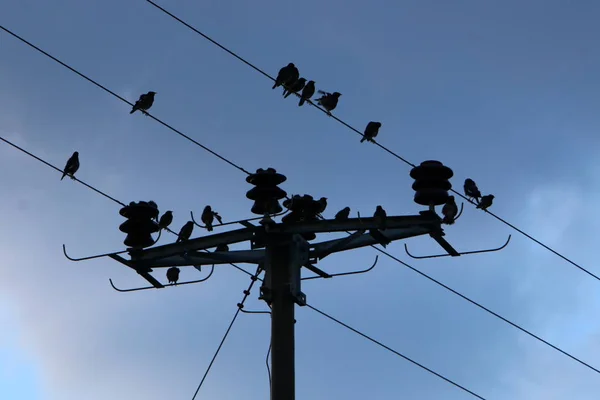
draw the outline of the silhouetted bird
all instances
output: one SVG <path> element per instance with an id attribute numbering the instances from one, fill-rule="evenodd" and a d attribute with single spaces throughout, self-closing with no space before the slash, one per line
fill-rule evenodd
<path id="1" fill-rule="evenodd" d="M 385 210 L 383 209 L 381 205 L 378 205 L 375 212 L 374 213 L 373 217 L 375 217 L 377 223 L 381 225 L 380 226 L 382 230 L 386 229 L 386 222 L 387 214 Z"/>
<path id="2" fill-rule="evenodd" d="M 149 202 L 148 200 L 148 205 L 150 205 L 153 209 L 152 219 L 158 222 L 159 215 L 159 211 L 157 203 L 151 200 Z"/>
<path id="3" fill-rule="evenodd" d="M 169 284 L 172 283 L 176 285 L 178 280 L 179 280 L 180 269 L 176 267 L 171 267 L 167 270 L 166 274 Z"/>
<path id="4" fill-rule="evenodd" d="M 316 208 L 317 214 L 322 214 L 325 210 L 327 206 L 327 198 L 323 197 L 316 202 L 318 206 L 317 210 Z"/>
<path id="5" fill-rule="evenodd" d="M 216 247 L 215 252 L 228 252 L 229 250 L 229 248 L 227 244 L 220 244 Z"/>
<path id="6" fill-rule="evenodd" d="M 303 89 L 306 83 L 306 79 L 305 78 L 301 78 L 289 85 L 287 85 L 285 90 L 284 91 L 284 98 L 286 98 L 292 94 L 292 93 L 296 93 Z"/>
<path id="7" fill-rule="evenodd" d="M 79 158 L 79 154 L 76 150 L 68 160 L 63 171 L 63 176 L 62 174 L 61 180 L 63 180 L 66 175 L 68 175 L 73 179 L 75 179 L 74 176 L 75 172 L 76 173 L 80 166 Z"/>
<path id="8" fill-rule="evenodd" d="M 151 108 L 152 104 L 153 106 L 154 98 L 156 92 L 150 91 L 148 93 L 140 95 L 139 99 L 136 102 L 132 108 L 132 109 L 129 114 L 133 114 L 136 110 L 139 110 L 146 115 L 148 115 L 146 111 Z"/>
<path id="9" fill-rule="evenodd" d="M 275 83 L 272 88 L 274 89 L 279 86 L 287 84 L 290 84 L 299 79 L 299 72 L 293 63 L 289 63 L 286 67 L 281 68 L 276 79 Z"/>
<path id="10" fill-rule="evenodd" d="M 346 220 L 349 218 L 350 212 L 351 211 L 350 207 L 345 207 L 336 214 L 334 218 L 339 221 Z"/>
<path id="11" fill-rule="evenodd" d="M 379 122 L 375 122 L 371 121 L 367 125 L 365 129 L 363 138 L 361 139 L 361 143 L 367 140 L 371 142 L 374 142 L 374 138 L 378 135 L 379 128 L 383 125 Z"/>
<path id="12" fill-rule="evenodd" d="M 172 222 L 173 220 L 173 216 L 172 211 L 169 210 L 164 213 L 160 218 L 159 222 L 158 223 L 160 229 L 164 229 L 168 227 Z"/>
<path id="13" fill-rule="evenodd" d="M 479 203 L 476 208 L 480 209 L 485 210 L 491 206 L 492 206 L 494 197 L 494 195 L 489 194 L 491 195 L 486 195 L 482 197 Z"/>
<path id="14" fill-rule="evenodd" d="M 445 204 L 442 209 L 442 213 L 444 217 L 443 216 L 442 222 L 449 225 L 454 224 L 456 217 L 458 213 L 458 208 L 456 204 L 454 196 L 449 196 Z"/>
<path id="15" fill-rule="evenodd" d="M 464 183 L 464 190 L 465 196 L 469 198 L 469 199 L 474 198 L 478 204 L 480 200 L 479 200 L 482 196 L 476 184 L 472 179 L 468 178 L 467 178 Z"/>
<path id="16" fill-rule="evenodd" d="M 318 99 L 317 98 L 317 103 L 321 105 L 326 111 L 329 116 L 331 116 L 331 111 L 335 109 L 338 103 L 339 97 L 342 95 L 338 92 L 330 93 L 319 90 L 318 92 L 324 95 Z"/>
<path id="17" fill-rule="evenodd" d="M 206 228 L 209 232 L 213 230 L 213 223 L 215 217 L 221 225 L 222 224 L 222 220 L 220 216 L 217 212 L 212 211 L 210 204 L 204 208 L 201 218 L 202 222 L 205 224 Z"/>
<path id="18" fill-rule="evenodd" d="M 314 95 L 315 91 L 315 81 L 311 81 L 313 80 L 307 82 L 303 89 L 301 94 L 301 98 L 299 102 L 299 106 L 301 106 Z"/>
<path id="19" fill-rule="evenodd" d="M 177 238 L 176 243 L 185 241 L 189 240 L 190 237 L 193 231 L 194 225 L 193 221 L 187 221 L 181 229 L 178 235 L 178 240 Z"/>

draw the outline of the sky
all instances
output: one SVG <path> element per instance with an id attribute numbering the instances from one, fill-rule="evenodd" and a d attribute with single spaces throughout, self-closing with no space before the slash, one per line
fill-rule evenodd
<path id="1" fill-rule="evenodd" d="M 370 120 L 383 122 L 378 141 L 416 164 L 433 158 L 454 169 L 453 186 L 459 190 L 465 178 L 474 178 L 483 192 L 495 194 L 493 211 L 598 275 L 595 203 L 600 201 L 599 127 L 600 3 L 593 1 L 374 1 L 306 0 L 300 8 L 297 2 L 268 0 L 257 2 L 162 0 L 158 3 L 273 75 L 285 64 L 294 61 L 303 76 L 316 81 L 318 89 L 343 93 L 334 115 L 362 130 Z M 118 205 L 47 167 L 4 143 L 0 143 L 0 326 L 0 398 L 14 400 L 191 399 L 249 283 L 248 276 L 227 265 L 216 267 L 213 277 L 201 284 L 120 294 L 109 287 L 109 277 L 120 288 L 146 286 L 146 282 L 125 266 L 106 258 L 76 263 L 63 258 L 63 243 L 74 258 L 124 249 Z M 0 23 L 133 102 L 150 89 L 158 93 L 151 113 L 248 170 L 273 167 L 289 178 L 281 187 L 289 193 L 329 197 L 327 218 L 345 206 L 369 216 L 380 203 L 390 215 L 416 215 L 423 207 L 414 203 L 409 167 L 310 106 L 299 108 L 294 97 L 285 100 L 266 78 L 143 1 L 24 0 L 0 3 Z M 173 209 L 175 230 L 210 203 L 227 221 L 252 217 L 244 174 L 141 114 L 130 115 L 128 106 L 5 33 L 0 31 L 0 135 L 61 168 L 74 150 L 80 152 L 79 178 L 123 202 L 153 199 L 161 210 Z M 599 375 L 383 255 L 375 269 L 364 275 L 302 283 L 309 303 L 488 399 L 597 399 Z M 400 240 L 387 247 L 394 256 L 600 369 L 600 282 L 468 204 L 454 226 L 445 227 L 446 238 L 459 252 L 499 246 L 513 233 L 511 243 L 503 252 L 424 260 L 409 259 Z M 473 397 L 306 308 L 296 308 L 296 395 L 298 399 L 467 399 Z M 265 360 L 270 334 L 269 316 L 244 314 L 239 316 L 199 395 L 199 399 L 266 399 L 269 391 Z M 362 269 L 371 265 L 377 252 L 368 248 L 332 255 L 316 266 L 331 273 Z M 439 246 L 427 236 L 405 240 L 413 254 L 439 254 Z M 245 305 L 248 310 L 266 309 L 255 288 Z M 207 272 L 182 269 L 181 280 L 201 279 Z M 159 244 L 174 240 L 166 234 Z M 196 228 L 194 237 L 208 234 Z"/>

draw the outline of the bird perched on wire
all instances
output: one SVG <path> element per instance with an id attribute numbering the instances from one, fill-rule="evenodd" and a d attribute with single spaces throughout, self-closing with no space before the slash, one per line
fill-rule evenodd
<path id="1" fill-rule="evenodd" d="M 80 166 L 79 158 L 79 154 L 76 150 L 68 160 L 64 168 L 63 173 L 61 179 L 62 181 L 67 174 L 71 179 L 75 179 L 74 175 L 78 170 Z"/>
<path id="2" fill-rule="evenodd" d="M 160 229 L 164 229 L 168 227 L 172 222 L 173 220 L 173 216 L 172 211 L 169 210 L 164 213 L 160 218 L 158 222 L 158 225 Z"/>
<path id="3" fill-rule="evenodd" d="M 149 202 L 148 200 L 148 205 L 152 207 L 153 208 L 152 219 L 158 222 L 159 215 L 159 211 L 157 203 L 151 200 Z"/>
<path id="4" fill-rule="evenodd" d="M 306 83 L 306 79 L 304 78 L 299 78 L 298 80 L 294 82 L 289 85 L 286 85 L 284 89 L 284 98 L 286 98 L 292 94 L 298 92 L 304 88 Z"/>
<path id="5" fill-rule="evenodd" d="M 317 205 L 317 206 L 316 210 L 317 214 L 322 214 L 325 210 L 327 206 L 327 198 L 323 197 L 316 201 Z"/>
<path id="6" fill-rule="evenodd" d="M 148 93 L 140 95 L 139 99 L 136 102 L 132 108 L 129 114 L 133 114 L 136 110 L 140 110 L 143 114 L 148 115 L 147 110 L 150 109 L 153 104 L 156 92 L 150 91 Z"/>
<path id="7" fill-rule="evenodd" d="M 301 106 L 314 95 L 315 91 L 315 81 L 309 80 L 306 84 L 302 90 L 301 97 L 299 102 L 299 106 Z"/>
<path id="8" fill-rule="evenodd" d="M 288 65 L 280 69 L 274 84 L 272 88 L 273 89 L 282 85 L 288 85 L 294 82 L 299 79 L 299 72 L 293 63 L 289 63 Z"/>
<path id="9" fill-rule="evenodd" d="M 169 284 L 173 283 L 174 284 L 176 285 L 178 280 L 179 280 L 180 269 L 176 267 L 172 267 L 167 270 L 166 275 Z"/>
<path id="10" fill-rule="evenodd" d="M 215 252 L 228 252 L 229 250 L 229 246 L 226 244 L 220 244 L 216 247 Z"/>
<path id="11" fill-rule="evenodd" d="M 482 196 L 476 184 L 472 179 L 468 178 L 467 178 L 464 183 L 464 192 L 466 197 L 470 199 L 475 199 L 478 205 L 480 200 Z"/>
<path id="12" fill-rule="evenodd" d="M 351 211 L 350 207 L 345 207 L 337 213 L 336 214 L 334 218 L 336 220 L 341 221 L 346 220 L 349 218 L 350 212 Z"/>
<path id="13" fill-rule="evenodd" d="M 213 230 L 213 223 L 215 217 L 218 220 L 219 224 L 222 224 L 222 219 L 220 215 L 216 212 L 213 211 L 210 205 L 207 205 L 204 209 L 202 214 L 201 217 L 202 222 L 205 224 L 206 228 L 209 232 Z"/>
<path id="14" fill-rule="evenodd" d="M 193 221 L 187 221 L 181 229 L 178 235 L 178 240 L 177 238 L 176 243 L 185 241 L 189 240 L 190 237 L 193 231 L 194 225 Z"/>
<path id="15" fill-rule="evenodd" d="M 335 109 L 338 103 L 339 97 L 342 95 L 338 92 L 329 93 L 319 90 L 319 93 L 324 94 L 320 98 L 316 100 L 318 104 L 322 106 L 326 111 L 329 116 L 331 116 L 331 111 Z"/>
<path id="16" fill-rule="evenodd" d="M 442 209 L 442 213 L 444 217 L 443 216 L 442 223 L 450 225 L 454 224 L 456 217 L 458 213 L 458 208 L 456 204 L 454 196 L 449 196 L 445 204 Z"/>
<path id="17" fill-rule="evenodd" d="M 382 124 L 379 122 L 370 121 L 367 125 L 364 132 L 364 136 L 362 138 L 360 142 L 363 143 L 361 142 L 367 141 L 374 142 L 374 138 L 378 135 L 378 132 Z"/>
<path id="18" fill-rule="evenodd" d="M 486 195 L 482 197 L 478 204 L 476 208 L 484 210 L 487 210 L 493 203 L 494 195 L 493 195 L 489 194 L 491 195 Z"/>
<path id="19" fill-rule="evenodd" d="M 385 210 L 383 209 L 381 205 L 378 205 L 374 214 L 373 217 L 375 217 L 376 221 L 380 226 L 382 230 L 386 230 L 386 222 L 387 214 Z"/>

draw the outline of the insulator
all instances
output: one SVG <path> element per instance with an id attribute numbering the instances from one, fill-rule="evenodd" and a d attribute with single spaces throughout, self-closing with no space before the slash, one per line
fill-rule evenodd
<path id="1" fill-rule="evenodd" d="M 272 167 L 266 170 L 258 169 L 255 174 L 252 174 L 246 178 L 247 182 L 256 186 L 247 192 L 246 197 L 255 201 L 251 211 L 256 214 L 262 215 L 267 214 L 275 214 L 281 212 L 282 208 L 278 201 L 286 196 L 286 192 L 277 186 L 282 183 L 287 179 L 284 175 L 278 173 Z"/>
<path id="2" fill-rule="evenodd" d="M 419 166 L 415 167 L 411 170 L 410 175 L 415 181 L 412 186 L 415 191 L 414 201 L 418 204 L 427 206 L 432 205 L 440 205 L 445 204 L 448 198 L 448 191 L 453 187 L 449 181 L 453 175 L 453 171 L 449 168 L 445 166 L 439 161 L 430 160 L 422 162 Z"/>
<path id="3" fill-rule="evenodd" d="M 119 226 L 119 230 L 127 234 L 124 244 L 129 247 L 142 248 L 148 247 L 155 244 L 151 234 L 159 231 L 159 226 L 152 220 L 155 214 L 157 209 L 146 202 L 140 202 L 138 203 L 132 202 L 127 206 L 123 207 L 119 213 L 128 220 Z"/>

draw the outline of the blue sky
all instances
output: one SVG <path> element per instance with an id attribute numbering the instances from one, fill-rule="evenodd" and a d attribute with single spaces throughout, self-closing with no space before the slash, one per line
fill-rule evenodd
<path id="1" fill-rule="evenodd" d="M 378 140 L 415 163 L 436 158 L 455 170 L 454 188 L 470 176 L 482 190 L 497 196 L 492 210 L 598 274 L 595 205 L 600 199 L 600 165 L 597 161 L 600 52 L 598 48 L 600 6 L 597 2 L 529 1 L 358 1 L 253 2 L 163 0 L 159 3 L 273 75 L 290 60 L 321 89 L 343 93 L 335 114 L 361 130 L 370 119 L 384 123 Z M 135 273 L 108 259 L 72 264 L 61 255 L 63 242 L 75 257 L 123 249 L 118 205 L 69 180 L 3 143 L 0 148 L 3 223 L 0 229 L 0 398 L 33 400 L 190 398 L 223 334 L 250 279 L 227 265 L 219 268 L 207 283 L 171 289 L 122 294 L 110 289 L 108 277 L 124 288 L 145 284 Z M 247 169 L 275 167 L 289 178 L 282 186 L 287 192 L 329 197 L 328 217 L 345 206 L 369 215 L 381 203 L 390 215 L 417 214 L 408 167 L 310 107 L 299 108 L 293 99 L 284 100 L 265 78 L 142 1 L 20 1 L 0 5 L 0 23 L 131 100 L 150 90 L 158 92 L 152 113 Z M 74 150 L 81 152 L 79 177 L 124 202 L 154 199 L 162 210 L 173 209 L 177 228 L 209 203 L 227 220 L 251 217 L 245 175 L 142 115 L 128 115 L 129 107 L 8 35 L 0 31 L 0 135 L 61 167 Z M 383 256 L 369 275 L 303 284 L 310 303 L 489 399 L 594 399 L 600 389 L 600 376 Z M 408 259 L 399 241 L 387 247 L 394 255 L 598 368 L 600 364 L 599 283 L 517 233 L 508 248 L 500 253 L 420 261 Z M 297 399 L 466 399 L 470 396 L 305 308 L 297 308 Z M 268 316 L 240 315 L 200 394 L 200 399 L 267 399 L 268 383 L 264 362 L 270 330 Z M 446 230 L 448 240 L 460 251 L 496 246 L 514 231 L 468 205 L 462 218 Z M 327 257 L 318 266 L 332 273 L 367 267 L 377 254 L 370 248 Z M 426 236 L 407 241 L 413 253 L 439 252 L 436 243 Z M 183 280 L 203 277 L 197 270 L 182 270 Z M 246 308 L 263 308 L 255 290 Z"/>

